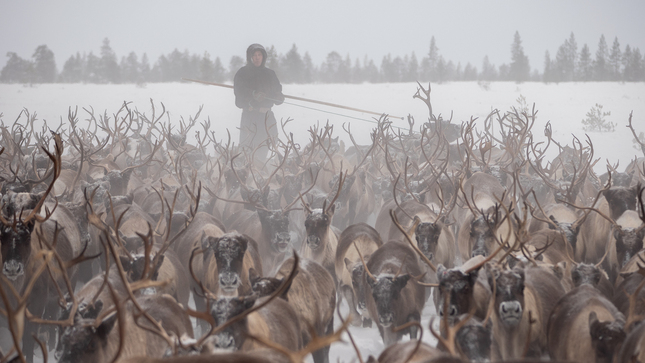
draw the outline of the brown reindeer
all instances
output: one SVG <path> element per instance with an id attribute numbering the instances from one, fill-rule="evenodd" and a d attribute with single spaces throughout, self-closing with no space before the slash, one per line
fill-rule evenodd
<path id="1" fill-rule="evenodd" d="M 336 275 L 335 267 L 336 253 L 340 232 L 336 231 L 332 226 L 332 220 L 336 206 L 335 202 L 341 192 L 344 181 L 343 174 L 341 171 L 337 193 L 328 205 L 326 199 L 323 203 L 322 209 L 311 209 L 308 204 L 303 202 L 305 209 L 305 228 L 307 233 L 307 237 L 301 248 L 301 254 L 304 259 L 310 259 L 320 264 L 327 269 L 337 283 L 339 276 Z"/>
<path id="2" fill-rule="evenodd" d="M 70 327 L 62 333 L 59 354 L 59 362 L 65 363 L 74 362 L 111 362 L 115 357 L 125 358 L 144 355 L 154 357 L 161 357 L 166 350 L 167 343 L 159 334 L 153 332 L 156 327 L 147 320 L 142 318 L 132 302 L 128 302 L 121 308 L 123 317 L 119 318 L 119 313 L 112 313 L 106 316 L 102 314 L 88 320 L 77 321 L 74 327 Z M 173 298 L 167 295 L 151 295 L 138 298 L 136 303 L 167 332 L 173 333 L 177 336 L 187 335 L 192 337 L 193 333 L 191 324 L 185 312 L 176 302 Z"/>
<path id="3" fill-rule="evenodd" d="M 529 267 L 517 266 L 511 270 L 502 270 L 487 263 L 486 268 L 489 284 L 494 292 L 493 338 L 492 360 L 501 360 L 520 359 L 526 356 L 542 356 L 547 349 L 547 322 L 554 305 L 565 292 L 557 278 L 550 270 L 540 267 Z"/>
<path id="4" fill-rule="evenodd" d="M 311 260 L 304 260 L 300 265 L 298 272 L 283 298 L 294 308 L 300 322 L 303 345 L 307 345 L 317 336 L 325 336 L 333 333 L 333 316 L 336 303 L 336 290 L 332 277 L 322 266 Z M 293 269 L 294 259 L 290 258 L 283 263 L 275 277 L 259 277 L 253 269 L 249 273 L 254 292 L 258 292 L 261 297 L 269 295 L 278 289 Z M 311 353 L 315 363 L 329 362 L 329 346 Z"/>
<path id="5" fill-rule="evenodd" d="M 408 333 L 412 339 L 416 339 L 417 333 L 417 328 L 413 326 L 401 331 L 394 332 L 393 328 L 412 321 L 420 321 L 421 312 L 425 302 L 425 288 L 411 278 L 422 275 L 422 270 L 417 260 L 416 252 L 408 246 L 398 242 L 389 242 L 384 244 L 372 254 L 365 267 L 365 279 L 368 286 L 367 301 L 367 307 L 370 315 L 376 323 L 385 345 L 388 346 L 400 340 L 403 334 Z"/>
<path id="6" fill-rule="evenodd" d="M 366 303 L 366 287 L 364 283 L 364 267 L 360 259 L 361 255 L 367 260 L 383 243 L 379 234 L 374 228 L 364 223 L 357 223 L 349 226 L 341 233 L 336 251 L 335 266 L 335 271 L 339 282 L 338 291 L 339 296 L 346 300 L 350 310 L 351 324 L 356 325 L 371 326 L 371 319 L 367 310 Z"/>
<path id="7" fill-rule="evenodd" d="M 604 191 L 603 196 L 599 201 L 597 213 L 592 213 L 586 220 L 581 229 L 581 233 L 585 246 L 585 253 L 582 257 L 584 262 L 589 263 L 597 263 L 605 252 L 607 240 L 611 237 L 612 231 L 613 221 L 617 221 L 626 210 L 635 210 L 638 194 L 641 189 L 640 185 L 627 188 L 614 186 Z"/>
<path id="8" fill-rule="evenodd" d="M 425 343 L 416 341 L 411 341 L 407 342 L 401 342 L 393 344 L 383 350 L 376 360 L 371 355 L 367 362 L 382 363 L 421 363 L 430 361 L 433 358 L 446 355 L 447 354 L 440 350 Z"/>
<path id="9" fill-rule="evenodd" d="M 552 359 L 582 362 L 614 362 L 614 355 L 618 353 L 621 345 L 625 338 L 625 333 L 623 329 L 625 322 L 623 314 L 595 288 L 587 284 L 583 284 L 563 296 L 554 307 L 548 322 L 548 350 Z"/>
<path id="10" fill-rule="evenodd" d="M 43 179 L 52 178 L 45 192 L 37 196 L 28 192 L 11 195 L 5 194 L 10 198 L 3 198 L 4 204 L 0 213 L 0 236 L 2 264 L 2 279 L 0 286 L 4 291 L 14 291 L 14 295 L 9 295 L 2 305 L 5 311 L 16 308 L 17 298 L 23 293 L 30 283 L 31 294 L 27 298 L 27 307 L 34 318 L 54 319 L 58 308 L 56 298 L 62 298 L 59 293 L 65 284 L 64 278 L 75 282 L 76 264 L 84 259 L 78 231 L 71 215 L 63 208 L 57 213 L 57 204 L 50 210 L 47 206 L 44 218 L 39 214 L 60 173 L 63 148 L 60 135 L 54 134 L 55 153 L 51 154 L 44 148 L 52 166 Z M 30 335 L 38 329 L 35 323 L 25 322 L 23 338 L 23 347 L 27 360 L 31 360 L 33 356 L 34 341 Z M 48 251 L 55 251 L 57 258 L 45 262 L 41 256 Z M 48 271 L 34 280 L 35 272 L 44 268 Z"/>
<path id="11" fill-rule="evenodd" d="M 234 350 L 242 350 L 247 351 L 262 347 L 258 343 L 248 338 L 248 336 L 258 336 L 269 340 L 289 350 L 298 350 L 301 346 L 301 332 L 300 323 L 294 309 L 288 302 L 281 299 L 275 299 L 261 309 L 253 312 L 236 322 L 229 325 L 221 331 L 208 338 L 208 343 L 220 349 Z M 266 298 L 258 299 L 257 294 L 237 297 L 219 297 L 211 302 L 209 310 L 217 328 L 237 316 L 252 308 L 256 303 L 261 304 Z"/>
<path id="12" fill-rule="evenodd" d="M 257 244 L 249 237 L 234 231 L 223 234 L 221 237 L 206 237 L 202 240 L 203 262 L 204 267 L 203 284 L 208 290 L 220 296 L 231 296 L 246 295 L 252 292 L 248 272 L 251 267 L 261 274 L 263 270 Z"/>

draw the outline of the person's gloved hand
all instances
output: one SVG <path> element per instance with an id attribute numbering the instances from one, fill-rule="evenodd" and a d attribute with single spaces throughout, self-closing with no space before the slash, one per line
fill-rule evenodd
<path id="1" fill-rule="evenodd" d="M 266 96 L 267 95 L 263 92 L 255 91 L 254 90 L 252 95 L 254 99 L 258 102 L 260 102 L 264 100 Z"/>

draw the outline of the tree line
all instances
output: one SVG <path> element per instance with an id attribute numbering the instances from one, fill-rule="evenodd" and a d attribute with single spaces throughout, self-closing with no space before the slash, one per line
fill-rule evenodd
<path id="1" fill-rule="evenodd" d="M 321 64 L 315 65 L 307 51 L 302 56 L 295 44 L 283 55 L 273 46 L 267 48 L 268 55 L 266 65 L 275 71 L 283 83 L 337 83 L 422 82 L 473 81 L 558 82 L 613 81 L 634 82 L 645 81 L 645 60 L 639 48 L 633 48 L 628 45 L 622 48 L 616 36 L 610 49 L 603 34 L 593 55 L 587 43 L 579 50 L 573 33 L 558 48 L 554 58 L 546 50 L 542 72 L 531 68 L 528 57 L 524 53 L 521 36 L 516 32 L 513 39 L 509 63 L 496 66 L 485 56 L 479 69 L 470 63 L 464 65 L 446 59 L 440 54 L 434 36 L 430 39 L 429 52 L 419 59 L 414 52 L 404 56 L 385 55 L 379 64 L 366 56 L 362 59 L 343 56 L 335 51 L 330 52 Z M 99 54 L 77 52 L 64 63 L 62 70 L 58 72 L 53 51 L 45 45 L 38 46 L 30 59 L 24 59 L 13 52 L 7 53 L 8 61 L 0 72 L 0 83 L 122 83 L 175 82 L 185 78 L 193 78 L 215 82 L 232 81 L 235 72 L 247 62 L 241 56 L 233 56 L 225 66 L 219 57 L 214 58 L 207 52 L 201 55 L 177 50 L 161 56 L 152 64 L 145 53 L 140 57 L 133 51 L 119 60 L 106 37 L 102 43 Z"/>

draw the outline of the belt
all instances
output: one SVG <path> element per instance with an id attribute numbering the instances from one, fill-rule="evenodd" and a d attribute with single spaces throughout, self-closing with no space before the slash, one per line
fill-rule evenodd
<path id="1" fill-rule="evenodd" d="M 266 108 L 264 107 L 256 108 L 250 107 L 246 110 L 250 112 L 264 113 L 262 114 L 266 113 L 272 109 L 270 107 Z"/>

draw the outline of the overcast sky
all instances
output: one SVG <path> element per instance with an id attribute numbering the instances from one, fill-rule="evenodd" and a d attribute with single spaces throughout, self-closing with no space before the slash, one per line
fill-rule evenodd
<path id="1" fill-rule="evenodd" d="M 254 0 L 250 1 L 225 1 L 113 0 L 105 1 L 83 0 L 0 0 L 0 68 L 6 64 L 8 52 L 14 52 L 24 59 L 30 59 L 38 46 L 45 44 L 54 52 L 59 72 L 69 57 L 77 52 L 99 54 L 103 39 L 107 37 L 119 60 L 133 51 L 140 57 L 146 52 L 152 66 L 160 55 L 170 53 L 175 49 L 201 55 L 207 51 L 213 59 L 218 56 L 226 67 L 232 55 L 242 56 L 250 43 L 260 43 L 268 47 L 274 45 L 279 53 L 285 54 L 295 43 L 301 55 L 308 51 L 316 65 L 320 64 L 330 52 L 337 51 L 344 57 L 349 54 L 352 59 L 369 57 L 379 66 L 384 55 L 390 54 L 394 57 L 415 53 L 419 61 L 428 53 L 431 36 L 435 38 L 441 56 L 464 66 L 469 62 L 480 70 L 485 55 L 496 66 L 510 62 L 510 48 L 515 31 L 519 31 L 525 53 L 529 58 L 531 68 L 543 71 L 545 50 L 554 58 L 558 48 L 574 32 L 579 51 L 586 43 L 594 55 L 600 36 L 604 34 L 610 48 L 616 36 L 623 51 L 626 44 L 645 52 L 645 0 L 548 0 L 530 1 L 518 0 L 476 1 L 454 0 L 395 1 L 391 0 L 350 1 L 344 0 L 309 1 L 303 0 L 281 1 Z"/>

